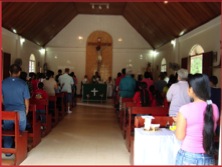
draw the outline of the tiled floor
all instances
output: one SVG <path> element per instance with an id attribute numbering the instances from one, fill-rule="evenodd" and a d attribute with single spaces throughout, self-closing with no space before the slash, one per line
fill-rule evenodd
<path id="1" fill-rule="evenodd" d="M 21 165 L 129 165 L 129 154 L 126 148 L 125 143 L 120 130 L 114 110 L 110 104 L 97 104 L 99 107 L 95 106 L 95 104 L 90 104 L 84 105 L 79 102 L 77 106 L 73 109 L 73 113 L 66 116 L 47 136 L 43 138 L 40 144 L 35 148 L 30 151 L 27 158 Z M 103 108 L 104 105 L 107 106 Z"/>

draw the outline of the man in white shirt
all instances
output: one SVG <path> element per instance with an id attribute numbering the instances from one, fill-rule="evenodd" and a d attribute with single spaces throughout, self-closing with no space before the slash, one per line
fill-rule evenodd
<path id="1" fill-rule="evenodd" d="M 63 75 L 59 76 L 58 80 L 61 86 L 61 92 L 67 92 L 66 100 L 68 105 L 68 111 L 66 112 L 71 113 L 73 112 L 70 109 L 70 105 L 72 101 L 72 85 L 74 85 L 74 83 L 73 79 L 69 74 L 69 68 L 67 68 L 66 67 L 65 72 Z"/>
<path id="2" fill-rule="evenodd" d="M 174 84 L 172 84 L 167 92 L 166 96 L 167 100 L 167 101 L 171 102 L 170 105 L 169 112 L 169 116 L 176 116 L 179 111 L 179 109 L 181 106 L 186 104 L 190 102 L 190 97 L 188 95 L 188 91 L 187 93 L 189 86 L 187 80 L 188 75 L 188 71 L 185 69 L 181 69 L 177 71 L 178 77 L 178 82 Z"/>

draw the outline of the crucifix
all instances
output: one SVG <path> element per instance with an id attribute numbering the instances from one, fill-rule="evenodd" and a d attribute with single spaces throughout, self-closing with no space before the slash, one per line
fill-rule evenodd
<path id="1" fill-rule="evenodd" d="M 91 45 L 96 46 L 97 56 L 97 70 L 95 71 L 100 72 L 100 70 L 102 63 L 102 50 L 103 50 L 107 47 L 113 45 L 110 43 L 102 43 L 102 39 L 103 38 L 99 37 L 97 38 L 97 42 L 88 42 L 88 45 Z"/>

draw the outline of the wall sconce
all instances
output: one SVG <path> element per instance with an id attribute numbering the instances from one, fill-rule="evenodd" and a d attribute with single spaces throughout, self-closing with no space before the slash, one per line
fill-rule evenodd
<path id="1" fill-rule="evenodd" d="M 179 35 L 180 36 L 184 35 L 186 31 L 186 28 L 185 30 L 181 31 Z"/>
<path id="2" fill-rule="evenodd" d="M 175 38 L 174 40 L 171 40 L 171 43 L 175 48 L 176 42 Z"/>
<path id="3" fill-rule="evenodd" d="M 25 38 L 21 37 L 20 36 L 20 41 L 21 47 L 25 41 Z"/>
<path id="4" fill-rule="evenodd" d="M 151 53 L 152 56 L 155 57 L 159 54 L 156 50 L 152 50 Z"/>
<path id="5" fill-rule="evenodd" d="M 12 31 L 16 34 L 17 34 L 17 30 L 13 28 L 12 27 Z"/>
<path id="6" fill-rule="evenodd" d="M 44 55 L 46 51 L 46 49 L 44 48 L 42 48 L 38 51 L 43 55 Z"/>
<path id="7" fill-rule="evenodd" d="M 92 9 L 97 9 L 102 10 L 104 8 L 109 9 L 109 3 L 90 3 Z"/>

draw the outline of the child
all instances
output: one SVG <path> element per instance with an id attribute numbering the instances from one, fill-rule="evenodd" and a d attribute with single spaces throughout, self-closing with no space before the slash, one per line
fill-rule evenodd
<path id="1" fill-rule="evenodd" d="M 33 93 L 33 94 L 32 98 L 36 100 L 47 99 L 48 99 L 48 95 L 46 91 L 44 89 L 43 91 L 44 84 L 41 82 L 39 82 L 38 85 L 38 89 L 36 89 Z M 37 115 L 40 115 L 45 113 L 45 110 L 44 105 L 36 105 L 36 111 Z M 42 117 L 40 117 L 42 123 L 43 121 L 44 123 L 44 118 Z M 38 119 L 38 116 L 37 117 Z"/>

